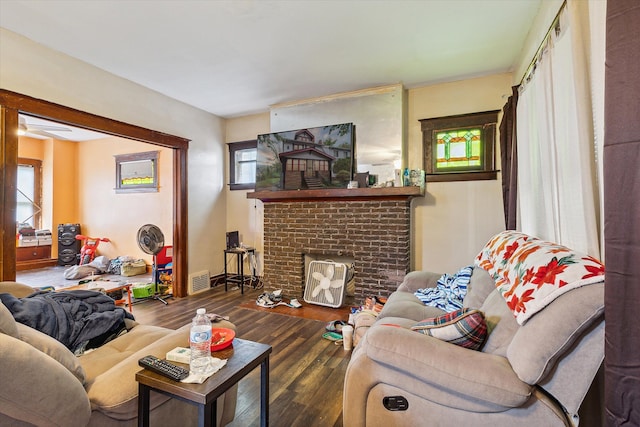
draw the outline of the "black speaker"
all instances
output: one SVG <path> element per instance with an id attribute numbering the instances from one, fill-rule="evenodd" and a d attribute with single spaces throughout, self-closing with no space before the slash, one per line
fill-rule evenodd
<path id="1" fill-rule="evenodd" d="M 64 266 L 77 265 L 79 260 L 78 254 L 79 255 L 81 246 L 81 242 L 75 238 L 76 235 L 81 234 L 80 224 L 60 224 L 58 227 L 58 265 Z"/>

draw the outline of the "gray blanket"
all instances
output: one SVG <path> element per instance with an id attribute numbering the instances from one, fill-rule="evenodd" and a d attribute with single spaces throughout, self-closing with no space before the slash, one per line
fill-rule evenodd
<path id="1" fill-rule="evenodd" d="M 16 321 L 38 330 L 54 338 L 59 341 L 76 354 L 87 348 L 101 344 L 124 329 L 124 318 L 134 319 L 132 314 L 120 307 L 116 307 L 113 299 L 99 292 L 86 290 L 50 292 L 38 292 L 23 298 L 19 298 L 7 293 L 0 294 L 0 300 L 11 312 Z"/>

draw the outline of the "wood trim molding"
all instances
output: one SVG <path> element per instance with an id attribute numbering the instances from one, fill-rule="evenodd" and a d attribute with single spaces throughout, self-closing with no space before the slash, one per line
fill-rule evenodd
<path id="1" fill-rule="evenodd" d="M 0 157 L 2 161 L 2 180 L 4 184 L 0 194 L 3 203 L 0 212 L 2 224 L 2 247 L 0 251 L 0 279 L 10 281 L 16 278 L 15 249 L 15 187 L 17 163 L 18 134 L 11 130 L 18 129 L 18 114 L 23 113 L 64 124 L 173 149 L 174 166 L 173 183 L 174 226 L 173 233 L 174 258 L 173 262 L 174 286 L 173 292 L 176 297 L 183 297 L 187 295 L 188 249 L 187 238 L 187 153 L 189 140 L 184 138 L 133 125 L 3 89 L 0 89 L 0 106 L 1 110 L 0 121 Z"/>

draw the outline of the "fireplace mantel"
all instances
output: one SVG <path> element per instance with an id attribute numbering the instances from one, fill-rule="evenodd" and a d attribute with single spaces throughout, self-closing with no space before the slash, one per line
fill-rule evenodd
<path id="1" fill-rule="evenodd" d="M 247 198 L 252 199 L 258 199 L 264 202 L 316 201 L 321 200 L 341 200 L 345 201 L 354 200 L 407 200 L 417 197 L 423 197 L 425 193 L 423 188 L 416 186 L 409 186 L 405 187 L 364 188 L 350 189 L 341 188 L 325 189 L 303 190 L 261 191 L 247 193 Z"/>

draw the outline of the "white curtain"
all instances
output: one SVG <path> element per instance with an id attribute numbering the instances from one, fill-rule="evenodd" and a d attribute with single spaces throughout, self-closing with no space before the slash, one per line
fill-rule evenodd
<path id="1" fill-rule="evenodd" d="M 524 232 L 599 257 L 596 198 L 593 132 L 589 86 L 586 71 L 587 65 L 580 37 L 580 24 L 572 21 L 571 11 L 566 8 L 560 13 L 559 34 L 553 29 L 530 77 L 522 84 L 517 109 L 518 167 L 518 189 L 519 229 Z"/>

